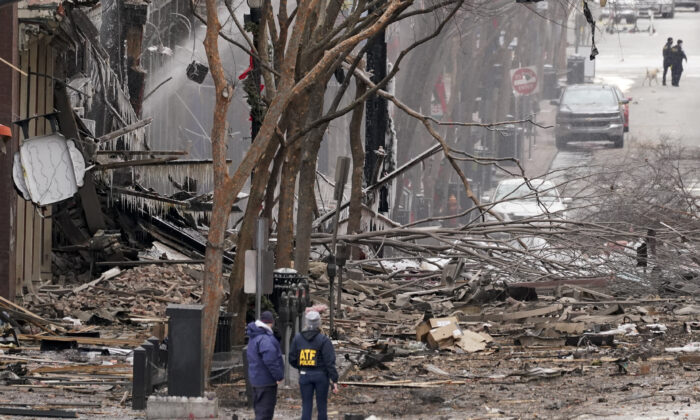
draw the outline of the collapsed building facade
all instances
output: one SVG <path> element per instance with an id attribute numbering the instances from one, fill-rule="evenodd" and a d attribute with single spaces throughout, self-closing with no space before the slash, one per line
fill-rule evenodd
<path id="1" fill-rule="evenodd" d="M 12 297 L 24 290 L 32 290 L 33 285 L 52 278 L 52 259 L 55 267 L 57 256 L 51 252 L 67 245 L 87 257 L 82 263 L 93 263 L 87 243 L 97 232 L 119 232 L 118 226 L 104 212 L 114 198 L 105 193 L 105 186 L 131 185 L 132 173 L 122 169 L 131 167 L 130 161 L 145 156 L 143 151 L 151 150 L 143 127 L 144 101 L 149 74 L 168 64 L 163 58 L 176 42 L 189 36 L 191 10 L 186 1 L 138 2 L 87 2 L 64 4 L 58 1 L 6 2 L 0 9 L 0 18 L 10 37 L 3 37 L 1 56 L 12 58 L 1 68 L 3 97 L 0 118 L 5 125 L 13 127 L 13 135 L 3 156 L 3 168 L 12 168 L 14 155 L 27 140 L 58 133 L 64 138 L 72 140 L 86 162 L 101 164 L 101 169 L 87 174 L 76 198 L 54 205 L 44 205 L 18 195 L 13 185 L 12 172 L 3 170 L 2 179 L 4 201 L 0 207 L 3 217 L 0 233 L 3 258 L 0 279 L 2 295 Z M 159 164 L 167 160 L 158 158 L 167 151 L 153 151 L 154 158 L 149 164 Z M 143 44 L 157 38 L 156 49 L 149 49 Z M 120 151 L 118 157 L 109 151 Z M 101 137 L 112 132 L 113 137 Z M 127 131 L 114 133 L 126 127 Z"/>
<path id="2" fill-rule="evenodd" d="M 2 104 L 0 118 L 5 126 L 13 127 L 13 136 L 3 154 L 2 194 L 8 199 L 0 206 L 3 217 L 0 233 L 3 258 L 0 270 L 2 296 L 12 297 L 66 272 L 81 274 L 99 258 L 92 255 L 89 243 L 96 233 L 120 236 L 119 222 L 114 214 L 104 213 L 116 203 L 133 210 L 135 199 L 148 200 L 132 190 L 133 184 L 150 181 L 162 184 L 159 176 L 165 173 L 196 175 L 207 171 L 208 160 L 178 162 L 163 171 L 163 166 L 178 156 L 188 154 L 177 143 L 154 140 L 163 137 L 178 138 L 177 132 L 195 127 L 200 122 L 186 121 L 176 124 L 167 123 L 185 119 L 169 106 L 144 106 L 145 101 L 159 88 L 150 75 L 160 75 L 161 69 L 173 67 L 175 45 L 191 39 L 193 22 L 191 7 L 187 1 L 131 2 L 87 2 L 64 4 L 59 1 L 4 2 L 0 10 L 3 24 L 10 36 L 2 40 L 2 56 L 10 58 L 2 68 Z M 25 141 L 51 134 L 55 131 L 75 144 L 86 162 L 96 164 L 100 168 L 87 173 L 76 197 L 60 203 L 47 205 L 19 195 L 12 178 L 13 157 Z M 172 94 L 159 100 L 167 105 L 176 94 L 183 101 L 182 112 L 198 111 L 191 118 L 205 120 L 208 108 L 185 103 L 182 98 L 192 98 L 190 92 L 168 91 Z M 191 155 L 202 157 L 210 152 L 199 143 Z M 172 202 L 157 201 L 152 204 L 161 210 Z M 71 253 L 83 256 L 74 261 L 60 257 Z M 96 247 L 106 251 L 110 245 L 103 241 Z M 175 184 L 181 186 L 188 180 L 182 175 Z M 204 181 L 212 177 L 204 175 L 197 177 Z M 166 144 L 165 150 L 153 150 Z M 142 171 L 131 171 L 137 165 Z"/>

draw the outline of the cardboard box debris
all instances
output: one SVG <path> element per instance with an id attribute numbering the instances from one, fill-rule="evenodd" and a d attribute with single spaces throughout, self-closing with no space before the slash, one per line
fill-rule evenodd
<path id="1" fill-rule="evenodd" d="M 451 340 L 454 331 L 459 329 L 458 319 L 455 317 L 445 317 L 443 318 L 432 318 L 427 321 L 424 321 L 418 324 L 415 329 L 416 335 L 416 341 L 426 342 L 433 348 L 443 348 L 453 344 Z"/>
<path id="2" fill-rule="evenodd" d="M 475 332 L 468 330 L 463 330 L 461 335 L 459 339 L 455 340 L 455 345 L 465 351 L 465 352 L 472 353 L 480 351 L 485 350 L 487 346 L 487 343 L 493 341 L 492 337 L 486 333 Z"/>
<path id="3" fill-rule="evenodd" d="M 459 331 L 459 326 L 455 323 L 448 323 L 448 324 L 431 330 L 427 336 L 427 342 L 431 348 L 436 348 L 440 349 L 448 347 L 454 345 L 455 336 L 455 332 Z"/>
<path id="4" fill-rule="evenodd" d="M 425 321 L 423 321 L 418 326 L 417 325 L 415 330 L 416 334 L 416 341 L 422 342 L 426 342 L 427 340 L 427 336 L 431 329 L 429 322 Z"/>
<path id="5" fill-rule="evenodd" d="M 437 328 L 445 326 L 449 324 L 451 324 L 458 325 L 459 321 L 457 317 L 452 317 L 436 318 L 432 318 L 428 321 L 430 325 L 431 328 Z"/>

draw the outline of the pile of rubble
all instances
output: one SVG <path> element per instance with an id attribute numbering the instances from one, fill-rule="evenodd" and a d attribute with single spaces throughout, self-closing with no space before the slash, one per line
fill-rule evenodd
<path id="1" fill-rule="evenodd" d="M 110 269 L 96 279 L 73 288 L 68 288 L 57 285 L 46 285 L 38 289 L 37 294 L 27 297 L 31 304 L 27 305 L 30 310 L 47 318 L 73 320 L 90 325 L 109 325 L 116 322 L 137 323 L 164 321 L 165 309 L 168 303 L 197 303 L 201 295 L 202 284 L 196 277 L 199 271 L 180 265 L 159 266 L 155 265 L 145 265 L 122 271 L 117 268 Z"/>
<path id="2" fill-rule="evenodd" d="M 678 413 L 699 402 L 697 383 L 700 372 L 700 308 L 697 295 L 676 293 L 661 296 L 632 294 L 624 295 L 610 291 L 619 289 L 621 280 L 612 278 L 564 279 L 548 282 L 518 284 L 517 287 L 493 283 L 478 275 L 466 276 L 449 285 L 437 278 L 427 281 L 384 282 L 377 279 L 365 280 L 354 274 L 352 280 L 343 280 L 342 317 L 334 322 L 338 327 L 338 352 L 345 355 L 340 384 L 356 390 L 341 393 L 333 405 L 341 412 L 360 412 L 410 418 L 421 415 L 465 417 L 522 416 L 536 418 L 556 416 L 575 417 L 584 413 L 598 413 L 598 417 L 612 414 L 645 412 L 638 407 L 628 408 L 630 401 L 644 400 L 646 411 L 672 404 Z M 315 281 L 322 285 L 325 280 L 322 275 Z"/>
<path id="3" fill-rule="evenodd" d="M 511 284 L 492 279 L 487 272 L 472 267 L 461 270 L 446 260 L 425 265 L 414 264 L 401 268 L 360 263 L 343 273 L 341 303 L 335 314 L 335 342 L 343 391 L 330 399 L 331 411 L 401 417 L 422 416 L 495 417 L 531 413 L 533 417 L 575 417 L 583 412 L 620 413 L 632 401 L 642 400 L 648 408 L 673 404 L 680 410 L 699 401 L 697 385 L 700 375 L 700 303 L 690 281 L 663 282 L 656 290 L 666 290 L 662 295 L 643 295 L 644 287 L 624 287 L 624 280 L 615 277 L 557 278 L 547 281 Z M 129 414 L 130 350 L 156 331 L 142 327 L 162 324 L 168 303 L 198 303 L 202 287 L 196 271 L 182 265 L 145 265 L 124 271 L 111 268 L 99 278 L 75 287 L 45 285 L 23 306 L 0 300 L 0 313 L 12 322 L 1 322 L 0 376 L 8 377 L 0 388 L 12 395 L 29 386 L 37 392 L 50 388 L 78 411 L 93 418 L 126 418 Z M 231 383 L 216 388 L 223 412 L 245 417 L 250 413 L 242 408 L 245 388 L 241 365 L 234 366 Z M 330 305 L 325 263 L 312 263 L 310 285 L 314 304 Z M 282 418 L 298 417 L 299 392 L 292 382 L 291 389 L 280 388 L 279 413 Z M 37 409 L 37 403 L 17 398 L 24 410 Z M 76 393 L 90 393 L 90 398 L 79 401 L 67 397 Z M 46 402 L 41 409 L 61 409 Z"/>

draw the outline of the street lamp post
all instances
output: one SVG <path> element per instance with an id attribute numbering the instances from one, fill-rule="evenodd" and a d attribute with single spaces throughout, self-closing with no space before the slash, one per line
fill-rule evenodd
<path id="1" fill-rule="evenodd" d="M 260 112 L 261 102 L 259 97 L 260 93 L 261 78 L 260 65 L 258 58 L 252 57 L 253 63 L 251 74 L 248 76 L 250 85 L 248 93 L 251 110 L 250 114 L 251 120 L 251 143 L 255 139 L 262 124 L 262 113 Z M 257 47 L 259 40 L 260 31 L 259 26 L 261 19 L 263 0 L 246 0 L 250 10 L 250 14 L 244 16 L 244 20 L 253 36 L 253 44 Z"/>

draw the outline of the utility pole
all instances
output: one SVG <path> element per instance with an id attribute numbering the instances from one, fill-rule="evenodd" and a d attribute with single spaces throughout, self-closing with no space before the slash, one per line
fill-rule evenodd
<path id="1" fill-rule="evenodd" d="M 374 173 L 379 169 L 374 167 L 378 165 L 376 152 L 381 149 L 386 149 L 385 139 L 388 121 L 388 107 L 387 100 L 374 93 L 368 97 L 366 101 L 365 151 L 364 177 L 366 184 L 370 182 Z M 387 76 L 387 48 L 384 29 L 368 41 L 367 60 L 367 70 L 372 74 L 371 79 L 374 84 L 378 83 Z M 387 187 L 381 187 L 379 194 L 379 211 L 385 213 L 389 211 L 387 203 L 388 191 Z M 375 10 L 382 7 L 386 0 L 379 2 Z M 374 11 L 369 9 L 369 14 Z"/>

